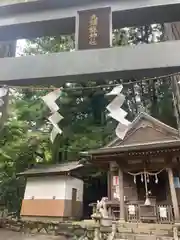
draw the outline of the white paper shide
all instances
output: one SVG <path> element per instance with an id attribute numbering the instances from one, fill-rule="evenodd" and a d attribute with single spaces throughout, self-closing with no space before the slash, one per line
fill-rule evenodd
<path id="1" fill-rule="evenodd" d="M 125 96 L 121 93 L 123 88 L 122 84 L 118 86 L 114 87 L 112 91 L 106 94 L 108 96 L 116 96 L 107 107 L 106 107 L 109 112 L 109 116 L 116 120 L 118 123 L 117 127 L 115 131 L 118 138 L 123 139 L 124 139 L 125 136 L 128 130 L 130 123 L 125 117 L 127 116 L 127 112 L 122 109 L 121 107 L 123 104 L 125 100 Z"/>
<path id="2" fill-rule="evenodd" d="M 52 144 L 56 138 L 58 134 L 62 134 L 62 130 L 60 129 L 58 125 L 59 123 L 63 118 L 63 116 L 58 112 L 59 108 L 55 101 L 59 98 L 61 91 L 61 89 L 57 89 L 46 95 L 47 96 L 42 97 L 42 99 L 48 107 L 50 110 L 52 114 L 48 119 L 51 123 L 53 126 L 53 128 L 50 137 Z"/>

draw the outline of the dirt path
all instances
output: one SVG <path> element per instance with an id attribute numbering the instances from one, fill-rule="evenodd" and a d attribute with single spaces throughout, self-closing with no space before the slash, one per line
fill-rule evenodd
<path id="1" fill-rule="evenodd" d="M 44 235 L 33 235 L 35 236 L 31 235 L 32 236 L 28 235 L 22 234 L 21 233 L 13 232 L 5 230 L 0 229 L 0 239 L 7 240 L 61 240 L 65 238 L 52 236 Z"/>

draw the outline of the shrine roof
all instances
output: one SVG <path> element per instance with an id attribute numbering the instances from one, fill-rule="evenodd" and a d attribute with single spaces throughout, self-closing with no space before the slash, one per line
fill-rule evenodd
<path id="1" fill-rule="evenodd" d="M 177 129 L 173 128 L 154 118 L 146 113 L 142 112 L 135 119 L 131 124 L 128 131 L 125 136 L 123 140 L 116 138 L 112 141 L 106 146 L 102 148 L 94 150 L 87 152 L 91 155 L 98 155 L 112 153 L 120 153 L 150 150 L 165 149 L 180 148 L 180 138 Z"/>
<path id="2" fill-rule="evenodd" d="M 112 147 L 102 148 L 95 150 L 94 150 L 87 152 L 91 155 L 95 155 L 113 153 L 121 153 L 133 151 L 150 150 L 155 150 L 161 148 L 169 148 L 169 149 L 174 147 L 175 148 L 180 148 L 180 140 L 171 140 L 169 141 L 163 141 L 155 142 L 140 144 L 133 144 L 118 146 Z"/>
<path id="3" fill-rule="evenodd" d="M 20 176 L 28 176 L 39 175 L 56 174 L 65 174 L 78 169 L 83 167 L 84 166 L 77 161 L 73 161 L 75 162 L 69 162 L 61 164 L 47 165 L 41 165 L 25 171 L 18 174 Z"/>

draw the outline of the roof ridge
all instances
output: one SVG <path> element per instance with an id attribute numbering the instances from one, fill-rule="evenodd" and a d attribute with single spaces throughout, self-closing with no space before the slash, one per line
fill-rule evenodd
<path id="1" fill-rule="evenodd" d="M 172 127 L 157 119 L 153 117 L 147 113 L 143 111 L 139 113 L 129 126 L 129 129 L 126 134 L 123 140 L 122 140 L 117 137 L 108 144 L 102 148 L 106 148 L 113 147 L 114 143 L 115 145 L 118 140 L 121 142 L 119 144 L 123 143 L 125 139 L 127 139 L 129 137 L 128 133 L 129 133 L 131 129 L 133 129 L 138 122 L 142 119 L 144 118 L 149 121 L 152 122 L 154 122 L 156 125 L 161 126 L 165 129 L 173 134 L 177 134 L 177 138 L 180 139 L 180 137 L 178 135 L 178 130 Z"/>

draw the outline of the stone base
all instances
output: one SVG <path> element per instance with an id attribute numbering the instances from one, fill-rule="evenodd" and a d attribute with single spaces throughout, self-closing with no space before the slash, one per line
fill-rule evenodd
<path id="1" fill-rule="evenodd" d="M 180 221 L 176 221 L 174 224 L 175 226 L 180 227 Z"/>
<path id="2" fill-rule="evenodd" d="M 118 222 L 120 224 L 124 224 L 125 222 L 125 220 L 123 219 L 119 219 Z"/>

